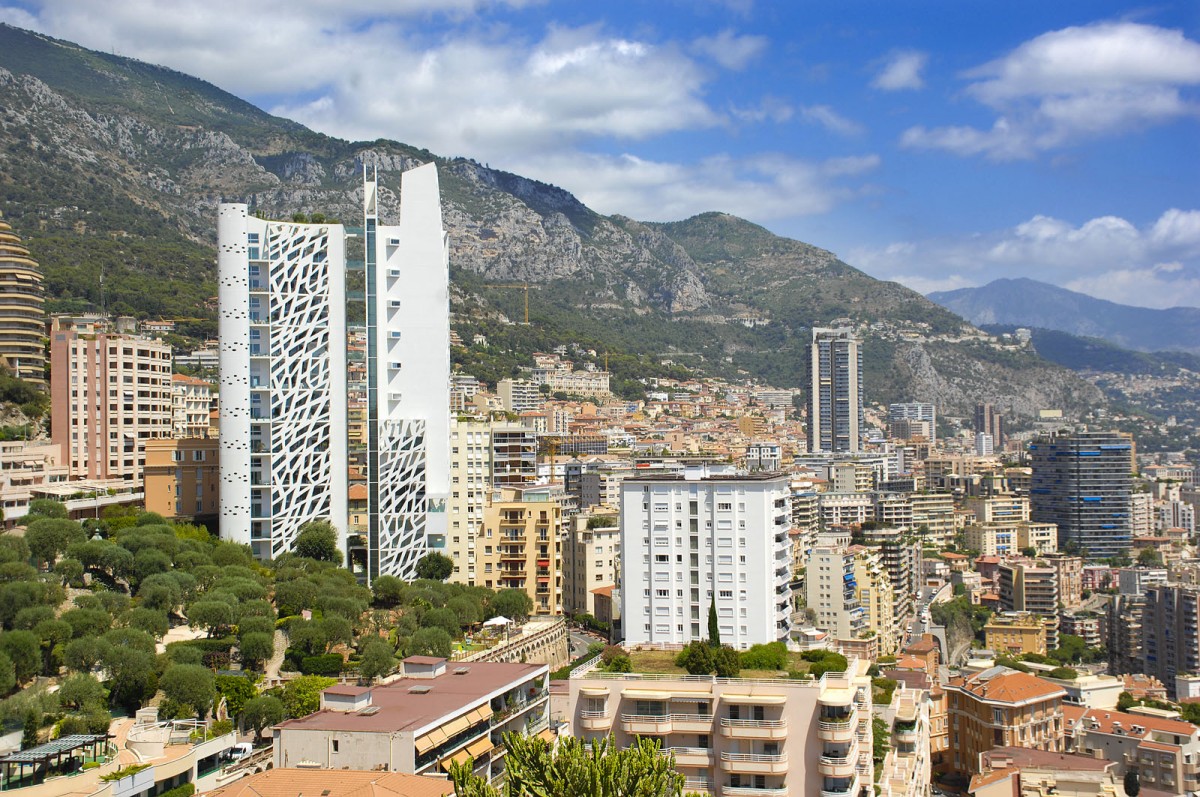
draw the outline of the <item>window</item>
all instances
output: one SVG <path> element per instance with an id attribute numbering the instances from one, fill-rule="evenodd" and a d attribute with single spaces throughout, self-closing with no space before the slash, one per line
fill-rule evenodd
<path id="1" fill-rule="evenodd" d="M 332 740 L 332 751 L 335 753 L 339 752 L 339 740 Z"/>

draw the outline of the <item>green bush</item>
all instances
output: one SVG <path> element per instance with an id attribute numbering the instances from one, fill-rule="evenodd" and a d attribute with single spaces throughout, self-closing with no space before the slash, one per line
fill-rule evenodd
<path id="1" fill-rule="evenodd" d="M 1078 673 L 1075 669 L 1066 667 L 1058 667 L 1048 672 L 1048 677 L 1057 679 L 1070 680 L 1074 680 L 1078 678 Z"/>
<path id="2" fill-rule="evenodd" d="M 321 655 L 302 657 L 300 664 L 300 673 L 308 675 L 337 675 L 342 671 L 344 664 L 343 657 L 335 652 Z"/>
<path id="3" fill-rule="evenodd" d="M 754 645 L 748 650 L 740 654 L 740 661 L 742 669 L 765 670 L 786 670 L 788 665 L 787 649 L 785 643 L 777 641 L 771 643 Z"/>

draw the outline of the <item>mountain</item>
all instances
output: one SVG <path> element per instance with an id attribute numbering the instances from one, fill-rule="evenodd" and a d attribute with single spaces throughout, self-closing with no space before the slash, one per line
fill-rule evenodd
<path id="1" fill-rule="evenodd" d="M 931 293 L 928 298 L 978 325 L 1001 324 L 1057 330 L 1085 337 L 1100 338 L 1124 348 L 1140 351 L 1187 351 L 1200 354 L 1200 308 L 1180 307 L 1165 309 L 1152 309 L 1123 305 L 1026 278 L 996 280 L 982 287 Z"/>
<path id="2" fill-rule="evenodd" d="M 560 188 L 459 158 L 447 158 L 393 141 L 346 142 L 270 115 L 210 84 L 174 71 L 0 25 L 0 203 L 45 269 L 54 310 L 105 304 L 109 311 L 187 319 L 179 328 L 192 339 L 215 333 L 215 217 L 219 201 L 242 201 L 270 217 L 317 213 L 352 224 L 361 217 L 361 175 L 364 166 L 379 172 L 381 218 L 397 217 L 399 172 L 428 161 L 439 164 L 445 222 L 451 243 L 453 326 L 466 342 L 482 334 L 487 342 L 454 348 L 455 363 L 489 381 L 515 373 L 533 351 L 573 342 L 584 350 L 574 358 L 607 363 L 622 394 L 637 395 L 639 377 L 683 373 L 685 368 L 735 378 L 752 375 L 779 386 L 801 387 L 811 326 L 850 323 L 863 328 L 867 395 L 873 404 L 917 398 L 939 402 L 945 415 L 967 414 L 974 402 L 988 398 L 1012 416 L 1029 416 L 1042 407 L 1082 410 L 1103 400 L 1096 388 L 1028 351 L 1005 346 L 908 288 L 874 279 L 822 249 L 781 237 L 740 218 L 713 212 L 665 225 L 597 213 Z M 511 322 L 522 318 L 524 294 L 528 294 L 530 325 Z"/>

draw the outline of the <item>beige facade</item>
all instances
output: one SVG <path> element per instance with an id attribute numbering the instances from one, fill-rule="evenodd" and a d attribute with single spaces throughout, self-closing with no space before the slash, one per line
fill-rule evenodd
<path id="1" fill-rule="evenodd" d="M 371 687 L 338 684 L 323 691 L 320 710 L 305 717 L 286 721 L 274 727 L 274 767 L 338 770 L 370 770 L 434 775 L 447 771 L 451 762 L 474 758 L 474 770 L 490 780 L 503 773 L 503 733 L 511 731 L 530 735 L 549 732 L 548 666 L 544 665 L 487 662 L 449 663 L 444 659 L 414 655 L 403 661 L 403 678 Z"/>
<path id="2" fill-rule="evenodd" d="M 0 218 L 0 359 L 13 375 L 44 387 L 46 380 L 44 290 L 41 270 L 10 225 Z"/>
<path id="3" fill-rule="evenodd" d="M 540 408 L 545 397 L 541 393 L 538 385 L 530 381 L 509 379 L 504 379 L 497 382 L 497 394 L 504 409 L 509 412 L 519 413 Z"/>
<path id="4" fill-rule="evenodd" d="M 219 514 L 219 441 L 215 439 L 197 438 L 157 439 L 146 441 L 145 448 L 146 459 L 144 476 L 145 510 L 157 513 L 166 518 L 205 521 L 215 521 Z"/>
<path id="5" fill-rule="evenodd" d="M 866 611 L 866 626 L 868 631 L 873 631 L 879 639 L 878 651 L 879 655 L 894 655 L 898 649 L 899 639 L 899 628 L 894 617 L 894 594 L 891 581 L 878 553 L 862 546 L 854 546 L 854 576 L 858 592 L 859 603 Z"/>
<path id="6" fill-rule="evenodd" d="M 1077 556 L 1058 555 L 1046 557 L 1044 561 L 1055 568 L 1058 587 L 1058 598 L 1062 607 L 1068 610 L 1076 608 L 1082 604 L 1082 575 L 1083 559 Z"/>
<path id="7" fill-rule="evenodd" d="M 825 797 L 857 797 L 873 783 L 871 685 L 866 662 L 852 659 L 848 673 L 826 673 L 819 681 L 722 679 L 706 676 L 669 677 L 603 673 L 594 668 L 595 660 L 575 669 L 569 682 L 568 721 L 572 734 L 589 741 L 611 735 L 618 747 L 627 748 L 640 737 L 660 740 L 664 751 L 674 755 L 676 769 L 685 776 L 684 792 L 708 793 L 718 797 L 801 797 L 819 794 Z"/>
<path id="8" fill-rule="evenodd" d="M 144 445 L 147 440 L 171 436 L 173 420 L 171 390 L 171 346 L 161 341 L 101 332 L 95 323 L 72 325 L 69 319 L 55 317 L 51 338 L 52 377 L 51 382 L 53 441 L 61 447 L 72 478 L 141 480 L 145 457 Z"/>
<path id="9" fill-rule="evenodd" d="M 885 720 L 890 726 L 890 744 L 881 766 L 882 770 L 878 781 L 879 797 L 926 797 L 931 779 L 930 704 L 924 691 L 900 686 L 893 694 L 892 701 L 885 711 Z"/>
<path id="10" fill-rule="evenodd" d="M 512 588 L 525 590 L 533 601 L 535 614 L 562 614 L 562 511 L 561 488 L 550 487 L 498 488 L 484 511 L 483 536 L 476 541 L 476 584 L 497 590 Z"/>
<path id="11" fill-rule="evenodd" d="M 212 393 L 211 384 L 207 381 L 180 374 L 174 374 L 171 382 L 172 398 L 173 436 L 177 438 L 203 438 L 209 436 L 210 414 L 212 407 Z"/>
<path id="12" fill-rule="evenodd" d="M 448 523 L 446 554 L 454 563 L 454 569 L 448 581 L 472 585 L 478 585 L 477 552 L 483 530 L 484 512 L 491 486 L 491 424 L 485 421 L 456 420 L 450 424 L 450 468 L 451 494 L 447 503 Z"/>
<path id="13" fill-rule="evenodd" d="M 1065 705 L 1064 712 L 1067 722 L 1067 742 L 1069 748 L 1085 755 L 1100 757 L 1117 763 L 1117 776 L 1122 776 L 1131 768 L 1136 768 L 1143 792 L 1153 789 L 1160 793 L 1190 794 L 1200 790 L 1200 727 L 1176 719 L 1121 712 L 1105 709 L 1088 709 Z"/>
<path id="14" fill-rule="evenodd" d="M 936 492 L 913 493 L 908 496 L 912 511 L 912 531 L 920 533 L 924 541 L 938 545 L 944 545 L 952 541 L 958 529 L 953 498 L 950 493 Z"/>
<path id="15" fill-rule="evenodd" d="M 61 446 L 43 441 L 12 441 L 0 442 L 0 505 L 4 526 L 15 525 L 27 512 L 34 488 L 44 485 L 66 482 L 69 470 L 61 460 Z"/>
<path id="16" fill-rule="evenodd" d="M 1028 747 L 1060 753 L 1064 750 L 1063 690 L 1034 676 L 1002 667 L 993 667 L 967 677 L 952 678 L 945 688 L 948 700 L 949 735 L 953 741 L 946 755 L 949 768 L 961 773 L 974 774 L 979 771 L 979 754 L 995 747 L 1010 746 Z"/>
<path id="17" fill-rule="evenodd" d="M 994 615 L 984 627 L 985 639 L 985 646 L 994 652 L 1015 655 L 1030 653 L 1045 655 L 1047 651 L 1045 626 L 1040 617 L 1032 614 L 1020 612 L 1007 612 Z"/>
<path id="18" fill-rule="evenodd" d="M 568 614 L 586 613 L 596 616 L 595 592 L 597 588 L 616 584 L 620 573 L 621 541 L 620 528 L 615 524 L 616 517 L 609 518 L 603 515 L 592 515 L 585 513 L 576 516 L 568 521 L 574 528 L 563 536 L 563 611 Z M 594 528 L 587 528 L 594 520 L 602 524 Z"/>

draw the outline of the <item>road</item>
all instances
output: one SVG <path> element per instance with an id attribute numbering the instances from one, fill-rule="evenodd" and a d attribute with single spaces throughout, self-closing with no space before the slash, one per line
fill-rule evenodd
<path id="1" fill-rule="evenodd" d="M 570 658 L 573 660 L 582 656 L 587 652 L 589 646 L 598 642 L 604 643 L 604 639 L 600 637 L 595 637 L 577 630 L 570 630 L 569 635 Z"/>

